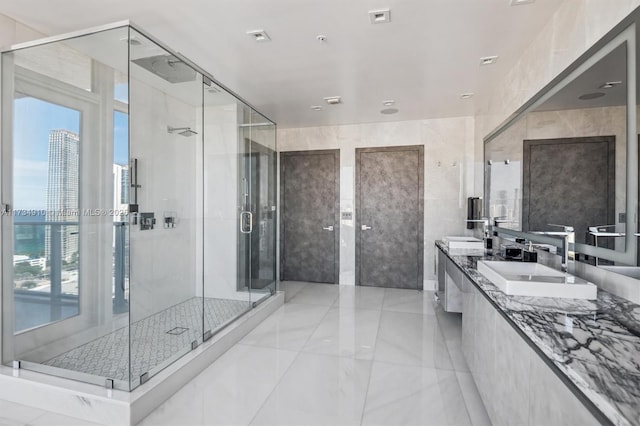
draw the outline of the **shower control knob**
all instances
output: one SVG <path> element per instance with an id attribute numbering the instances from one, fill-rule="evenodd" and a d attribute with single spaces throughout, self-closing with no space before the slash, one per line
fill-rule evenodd
<path id="1" fill-rule="evenodd" d="M 362 231 L 371 230 L 372 228 L 371 226 L 363 225 L 361 225 L 361 229 Z"/>

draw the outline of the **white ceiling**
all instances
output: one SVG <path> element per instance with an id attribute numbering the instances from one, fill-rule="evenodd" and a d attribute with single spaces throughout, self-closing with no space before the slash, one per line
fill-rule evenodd
<path id="1" fill-rule="evenodd" d="M 462 100 L 459 94 L 477 91 L 506 72 L 517 59 L 519 54 L 541 30 L 564 0 L 538 0 L 532 4 L 511 7 L 507 0 L 102 0 L 1 0 L 0 12 L 45 34 L 52 35 L 128 19 L 198 64 L 282 127 L 298 127 L 474 115 L 474 99 Z M 391 23 L 374 25 L 369 23 L 368 10 L 391 8 Z M 256 43 L 245 32 L 262 28 L 271 36 L 272 42 Z M 395 99 L 399 114 L 381 115 L 382 100 Z M 323 104 L 323 97 L 341 95 L 344 103 L 335 107 Z M 480 67 L 479 62 L 481 56 L 499 55 L 496 65 Z M 327 41 L 321 44 L 315 39 L 318 34 L 326 35 Z M 310 105 L 323 105 L 323 111 L 311 111 Z"/>

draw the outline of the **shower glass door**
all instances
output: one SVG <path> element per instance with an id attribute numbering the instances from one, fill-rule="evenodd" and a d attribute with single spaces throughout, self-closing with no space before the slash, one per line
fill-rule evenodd
<path id="1" fill-rule="evenodd" d="M 239 126 L 239 143 L 241 150 L 239 170 L 241 174 L 240 202 L 240 230 L 239 263 L 240 274 L 239 285 L 251 292 L 253 304 L 257 304 L 275 292 L 276 262 L 276 228 L 277 224 L 276 199 L 276 161 L 275 124 L 247 106 L 243 111 L 243 119 Z"/>

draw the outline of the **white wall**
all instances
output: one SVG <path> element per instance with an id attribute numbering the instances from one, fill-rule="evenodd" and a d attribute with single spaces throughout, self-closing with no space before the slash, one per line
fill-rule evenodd
<path id="1" fill-rule="evenodd" d="M 425 146 L 424 213 L 424 267 L 425 289 L 433 289 L 435 280 L 434 265 L 434 242 L 446 235 L 461 235 L 467 233 L 464 220 L 466 216 L 466 197 L 472 196 L 473 178 L 472 160 L 473 152 L 473 119 L 468 117 L 427 120 L 286 129 L 278 129 L 278 151 L 340 149 L 340 211 L 355 211 L 355 148 L 412 145 L 421 145 Z M 355 285 L 355 212 L 352 220 L 342 220 L 340 226 L 340 269 L 339 284 L 344 285 Z"/>

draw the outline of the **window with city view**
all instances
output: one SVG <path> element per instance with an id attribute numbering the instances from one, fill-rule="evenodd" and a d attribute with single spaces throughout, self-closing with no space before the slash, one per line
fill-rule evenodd
<path id="1" fill-rule="evenodd" d="M 29 96 L 18 96 L 14 102 L 13 189 L 14 257 L 13 255 L 15 300 L 20 309 L 16 309 L 15 330 L 20 331 L 75 315 L 79 312 L 78 302 L 79 238 L 78 220 L 80 123 L 81 115 L 79 111 Z"/>

